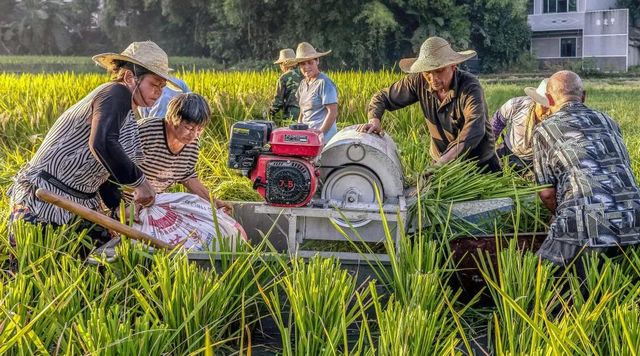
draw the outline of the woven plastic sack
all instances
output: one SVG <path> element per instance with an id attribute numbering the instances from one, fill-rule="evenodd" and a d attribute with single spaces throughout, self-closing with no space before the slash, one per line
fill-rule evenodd
<path id="1" fill-rule="evenodd" d="M 141 209 L 139 213 L 139 223 L 133 224 L 135 228 L 172 245 L 196 251 L 220 251 L 220 241 L 235 250 L 236 244 L 239 238 L 247 242 L 247 237 L 243 228 L 231 217 L 218 208 L 214 213 L 210 202 L 196 195 L 187 193 L 163 193 L 157 195 L 153 206 Z M 219 232 L 221 238 L 216 238 Z"/>

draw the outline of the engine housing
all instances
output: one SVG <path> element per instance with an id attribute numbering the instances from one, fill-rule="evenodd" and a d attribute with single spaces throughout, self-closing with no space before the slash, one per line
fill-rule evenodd
<path id="1" fill-rule="evenodd" d="M 322 148 L 322 144 L 319 132 L 309 129 L 305 124 L 295 124 L 287 128 L 272 129 L 273 123 L 269 122 L 251 121 L 237 123 L 232 125 L 229 156 L 229 167 L 238 169 L 253 182 L 253 186 L 269 205 L 285 207 L 298 207 L 307 205 L 313 197 L 317 190 L 319 173 L 316 162 Z M 264 135 L 270 133 L 268 141 Z"/>

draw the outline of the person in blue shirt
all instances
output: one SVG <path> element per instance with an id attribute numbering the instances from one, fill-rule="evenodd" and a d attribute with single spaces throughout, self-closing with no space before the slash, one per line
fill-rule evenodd
<path id="1" fill-rule="evenodd" d="M 181 93 L 189 93 L 191 92 L 187 84 L 183 80 L 173 77 L 172 78 L 173 82 L 177 84 L 182 91 L 180 92 L 168 87 L 164 87 L 161 96 L 156 101 L 153 106 L 149 107 L 139 107 L 138 111 L 142 119 L 143 118 L 154 117 L 159 118 L 163 118 L 166 116 L 168 104 L 172 98 Z"/>
<path id="2" fill-rule="evenodd" d="M 328 76 L 319 70 L 319 58 L 331 52 L 317 52 L 313 46 L 306 42 L 301 42 L 297 48 L 295 61 L 298 65 L 304 77 L 298 88 L 297 95 L 299 102 L 300 111 L 299 122 L 307 124 L 311 129 L 315 129 L 321 131 L 323 135 L 323 142 L 326 144 L 337 132 L 336 122 L 338 113 L 338 93 L 335 85 Z"/>

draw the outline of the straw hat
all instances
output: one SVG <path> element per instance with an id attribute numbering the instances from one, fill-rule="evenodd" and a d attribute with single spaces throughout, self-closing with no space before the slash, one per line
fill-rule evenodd
<path id="1" fill-rule="evenodd" d="M 330 53 L 332 51 L 322 52 L 317 52 L 313 46 L 307 42 L 302 42 L 298 44 L 294 61 L 294 63 L 298 63 L 317 58 L 324 56 Z"/>
<path id="2" fill-rule="evenodd" d="M 168 65 L 168 56 L 157 44 L 151 41 L 145 41 L 141 42 L 132 42 L 121 54 L 113 53 L 105 53 L 96 55 L 92 57 L 93 61 L 102 67 L 112 71 L 115 69 L 113 61 L 120 60 L 130 62 L 141 66 L 166 80 L 169 87 L 174 90 L 181 91 L 179 84 L 174 81 L 173 77 L 168 74 L 172 70 Z"/>
<path id="3" fill-rule="evenodd" d="M 475 56 L 476 52 L 472 50 L 457 52 L 452 49 L 450 43 L 444 39 L 439 37 L 430 37 L 422 44 L 417 58 L 409 58 L 401 59 L 399 63 L 401 70 L 407 73 L 417 73 L 436 70 L 447 66 L 463 62 Z"/>
<path id="4" fill-rule="evenodd" d="M 293 49 L 287 48 L 285 49 L 280 50 L 279 54 L 279 58 L 273 63 L 275 64 L 283 64 L 287 65 L 294 59 L 296 55 Z"/>
<path id="5" fill-rule="evenodd" d="M 526 87 L 523 92 L 537 103 L 545 107 L 549 107 L 550 104 L 545 94 L 548 80 L 548 77 L 542 80 L 537 88 L 530 87 Z"/>

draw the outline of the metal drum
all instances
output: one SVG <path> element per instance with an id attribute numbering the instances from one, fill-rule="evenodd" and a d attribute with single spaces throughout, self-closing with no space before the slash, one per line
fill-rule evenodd
<path id="1" fill-rule="evenodd" d="M 353 125 L 338 132 L 326 145 L 322 151 L 320 161 L 321 198 L 328 201 L 342 202 L 342 207 L 356 207 L 366 204 L 377 204 L 375 189 L 376 185 L 384 204 L 398 204 L 399 197 L 403 195 L 403 172 L 395 143 L 389 135 L 382 136 L 363 133 L 356 131 L 358 125 Z"/>

